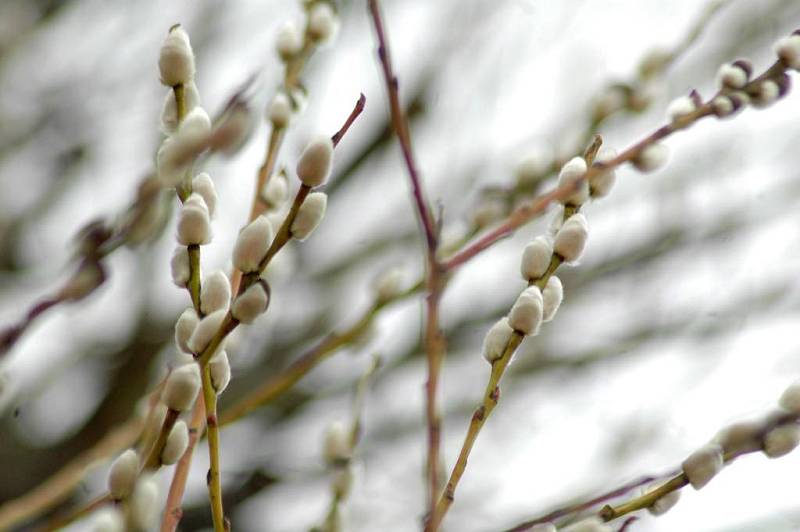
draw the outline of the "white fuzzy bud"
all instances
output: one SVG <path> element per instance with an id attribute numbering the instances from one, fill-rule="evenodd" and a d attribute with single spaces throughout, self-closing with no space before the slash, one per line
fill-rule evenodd
<path id="1" fill-rule="evenodd" d="M 293 238 L 302 241 L 308 238 L 320 223 L 324 216 L 326 210 L 327 200 L 327 195 L 322 192 L 314 192 L 309 194 L 300 207 L 296 217 L 291 226 L 291 234 Z"/>
<path id="2" fill-rule="evenodd" d="M 502 357 L 514 331 L 510 324 L 507 317 L 503 317 L 494 324 L 487 333 L 484 339 L 483 348 L 483 357 L 491 364 Z"/>
<path id="3" fill-rule="evenodd" d="M 717 73 L 717 84 L 722 88 L 739 89 L 744 87 L 747 83 L 749 79 L 749 73 L 742 66 L 735 64 L 723 64 L 719 69 Z"/>
<path id="4" fill-rule="evenodd" d="M 472 214 L 472 222 L 476 228 L 481 229 L 486 227 L 504 218 L 507 211 L 506 203 L 502 199 L 496 198 L 482 198 Z"/>
<path id="5" fill-rule="evenodd" d="M 727 96 L 718 96 L 712 100 L 711 105 L 713 111 L 716 116 L 720 118 L 725 118 L 733 115 L 738 110 L 735 105 L 733 100 Z"/>
<path id="6" fill-rule="evenodd" d="M 204 172 L 199 174 L 192 179 L 192 191 L 199 194 L 204 200 L 210 216 L 214 216 L 218 197 L 213 181 L 207 173 Z"/>
<path id="7" fill-rule="evenodd" d="M 174 464 L 181 458 L 188 447 L 189 439 L 188 429 L 186 423 L 182 420 L 178 420 L 171 430 L 168 436 L 163 449 L 161 453 L 160 460 L 163 465 L 170 465 Z"/>
<path id="8" fill-rule="evenodd" d="M 160 119 L 161 129 L 165 134 L 172 134 L 178 129 L 179 123 L 177 113 L 177 105 L 174 92 L 170 90 L 165 97 Z M 190 111 L 201 103 L 198 88 L 194 82 L 184 84 L 184 104 L 186 112 Z"/>
<path id="9" fill-rule="evenodd" d="M 201 353 L 209 344 L 211 340 L 217 332 L 222 324 L 227 313 L 227 309 L 225 308 L 216 311 L 208 315 L 201 319 L 189 340 L 188 345 L 192 353 Z"/>
<path id="10" fill-rule="evenodd" d="M 156 157 L 156 164 L 159 178 L 166 185 L 171 186 L 175 186 L 182 180 L 183 176 L 188 168 L 188 164 L 178 164 L 176 160 L 179 158 L 179 154 L 180 146 L 175 141 L 173 137 L 167 137 L 162 142 L 158 150 Z"/>
<path id="11" fill-rule="evenodd" d="M 190 363 L 179 367 L 172 371 L 166 381 L 162 394 L 162 401 L 169 409 L 180 412 L 187 410 L 192 406 L 196 398 L 201 385 L 201 379 L 198 365 L 194 363 Z"/>
<path id="12" fill-rule="evenodd" d="M 612 532 L 613 528 L 608 524 L 603 522 L 599 517 L 593 516 L 570 525 L 562 529 L 562 532 Z"/>
<path id="13" fill-rule="evenodd" d="M 526 246 L 523 252 L 521 263 L 521 274 L 524 280 L 529 281 L 540 278 L 547 270 L 550 264 L 553 253 L 553 242 L 548 238 L 543 236 L 539 236 Z"/>
<path id="14" fill-rule="evenodd" d="M 175 327 L 175 343 L 182 352 L 191 354 L 192 352 L 189 347 L 189 340 L 191 337 L 199 322 L 199 318 L 196 312 L 193 308 L 186 308 L 177 321 Z"/>
<path id="15" fill-rule="evenodd" d="M 202 245 L 210 242 L 212 237 L 209 213 L 205 202 L 199 194 L 192 194 L 187 200 L 182 207 L 180 213 L 177 226 L 177 239 L 180 244 L 188 246 L 194 244 Z"/>
<path id="16" fill-rule="evenodd" d="M 697 108 L 694 100 L 689 96 L 681 96 L 672 101 L 668 106 L 666 111 L 668 119 L 674 124 L 694 112 Z"/>
<path id="17" fill-rule="evenodd" d="M 775 81 L 767 79 L 758 84 L 757 90 L 756 94 L 752 96 L 752 106 L 759 108 L 765 108 L 772 104 L 780 98 L 780 87 Z"/>
<path id="18" fill-rule="evenodd" d="M 587 201 L 589 197 L 589 184 L 587 180 L 582 178 L 585 174 L 587 170 L 586 161 L 581 157 L 574 157 L 563 166 L 560 171 L 558 181 L 558 187 L 560 188 L 572 186 L 580 180 L 574 193 L 563 199 L 562 203 L 569 205 L 581 205 Z"/>
<path id="19" fill-rule="evenodd" d="M 291 22 L 286 22 L 278 31 L 276 42 L 276 49 L 282 60 L 287 61 L 296 55 L 302 49 L 302 42 L 300 34 L 296 25 Z"/>
<path id="20" fill-rule="evenodd" d="M 344 424 L 338 421 L 334 421 L 327 428 L 324 436 L 323 451 L 325 461 L 330 465 L 335 465 L 348 462 L 350 455 L 350 434 Z"/>
<path id="21" fill-rule="evenodd" d="M 204 279 L 202 284 L 200 297 L 201 307 L 201 311 L 206 315 L 222 309 L 227 310 L 230 304 L 231 296 L 231 287 L 230 282 L 226 274 L 221 271 L 216 271 Z"/>
<path id="22" fill-rule="evenodd" d="M 233 252 L 233 266 L 244 273 L 254 272 L 258 270 L 259 264 L 264 257 L 271 243 L 273 236 L 273 231 L 272 226 L 268 218 L 262 215 L 255 219 L 243 229 L 239 234 L 236 241 Z"/>
<path id="23" fill-rule="evenodd" d="M 762 448 L 761 436 L 764 426 L 764 422 L 759 420 L 748 420 L 734 423 L 724 428 L 717 433 L 711 442 L 718 444 L 722 448 L 724 453 L 735 455 L 758 451 Z"/>
<path id="24" fill-rule="evenodd" d="M 709 443 L 692 453 L 682 464 L 682 468 L 690 483 L 694 489 L 698 490 L 705 486 L 714 476 L 722 470 L 723 466 L 723 450 L 717 443 Z"/>
<path id="25" fill-rule="evenodd" d="M 292 117 L 292 107 L 288 96 L 282 92 L 277 92 L 270 103 L 268 107 L 267 117 L 275 129 L 282 129 L 288 126 Z"/>
<path id="26" fill-rule="evenodd" d="M 576 213 L 568 218 L 561 227 L 556 234 L 554 242 L 554 252 L 563 258 L 565 262 L 574 262 L 579 259 L 584 249 L 588 236 L 588 224 L 585 217 L 580 213 Z"/>
<path id="27" fill-rule="evenodd" d="M 196 106 L 190 111 L 186 115 L 174 137 L 175 141 L 180 147 L 189 151 L 200 151 L 202 148 L 202 144 L 206 142 L 211 132 L 211 121 L 209 116 L 205 110 L 200 106 Z"/>
<path id="28" fill-rule="evenodd" d="M 172 280 L 175 285 L 181 288 L 185 287 L 190 278 L 190 263 L 187 248 L 183 246 L 177 246 L 174 251 L 170 263 Z"/>
<path id="29" fill-rule="evenodd" d="M 554 318 L 563 298 L 563 284 L 557 276 L 551 276 L 542 292 L 543 302 L 543 322 L 549 322 Z"/>
<path id="30" fill-rule="evenodd" d="M 107 507 L 101 509 L 97 512 L 92 520 L 90 528 L 91 532 L 124 532 L 124 516 L 118 508 Z"/>
<path id="31" fill-rule="evenodd" d="M 194 56 L 188 34 L 178 25 L 171 29 L 161 47 L 159 59 L 159 67 L 162 85 L 171 86 L 193 82 L 195 71 Z"/>
<path id="32" fill-rule="evenodd" d="M 374 288 L 378 301 L 386 301 L 390 300 L 396 296 L 401 292 L 404 279 L 403 271 L 399 268 L 393 267 L 381 273 L 375 281 Z"/>
<path id="33" fill-rule="evenodd" d="M 764 436 L 763 445 L 763 450 L 766 455 L 771 458 L 775 458 L 783 456 L 789 453 L 797 447 L 800 442 L 800 426 L 793 424 L 777 426 L 771 430 Z"/>
<path id="34" fill-rule="evenodd" d="M 556 526 L 551 523 L 541 523 L 534 526 L 530 529 L 530 532 L 557 532 Z"/>
<path id="35" fill-rule="evenodd" d="M 655 143 L 649 145 L 639 152 L 632 162 L 635 167 L 640 171 L 645 172 L 652 172 L 663 166 L 667 162 L 668 156 L 668 148 L 663 144 L 659 143 Z"/>
<path id="36" fill-rule="evenodd" d="M 268 207 L 275 209 L 279 207 L 284 203 L 288 196 L 289 188 L 288 180 L 283 173 L 279 173 L 272 176 L 263 187 L 261 191 L 261 197 Z"/>
<path id="37" fill-rule="evenodd" d="M 128 449 L 116 458 L 112 464 L 109 472 L 108 481 L 109 492 L 114 500 L 121 500 L 129 496 L 133 489 L 139 472 L 139 456 L 136 451 L 132 449 Z"/>
<path id="38" fill-rule="evenodd" d="M 209 369 L 212 385 L 215 391 L 218 395 L 224 392 L 230 382 L 231 376 L 231 370 L 228 356 L 225 351 L 219 351 L 209 362 Z"/>
<path id="39" fill-rule="evenodd" d="M 784 37 L 777 41 L 774 47 L 775 52 L 779 59 L 787 66 L 796 70 L 800 70 L 800 35 L 794 34 L 789 36 Z"/>
<path id="40" fill-rule="evenodd" d="M 266 311 L 269 303 L 269 295 L 261 282 L 256 282 L 245 290 L 242 294 L 237 297 L 234 302 L 232 308 L 232 314 L 239 322 L 247 324 L 252 323 L 258 316 Z"/>
<path id="41" fill-rule="evenodd" d="M 659 498 L 648 508 L 648 512 L 652 515 L 659 516 L 664 514 L 677 504 L 680 498 L 680 490 L 675 490 Z"/>
<path id="42" fill-rule="evenodd" d="M 598 198 L 607 196 L 613 187 L 616 179 L 616 171 L 612 168 L 591 176 L 589 180 L 590 190 L 591 197 Z M 617 152 L 612 148 L 604 146 L 600 148 L 595 160 L 598 162 L 603 163 L 610 161 L 617 156 Z"/>
<path id="43" fill-rule="evenodd" d="M 516 167 L 515 174 L 518 186 L 532 186 L 544 178 L 550 170 L 552 163 L 552 155 L 541 148 L 530 153 L 523 158 Z"/>
<path id="44" fill-rule="evenodd" d="M 786 388 L 779 400 L 780 407 L 794 414 L 800 414 L 800 379 Z"/>
<path id="45" fill-rule="evenodd" d="M 332 487 L 337 497 L 342 498 L 347 497 L 351 489 L 353 481 L 353 473 L 350 467 L 344 467 L 338 469 L 334 474 L 332 483 Z"/>
<path id="46" fill-rule="evenodd" d="M 533 286 L 526 289 L 520 294 L 511 309 L 508 317 L 509 325 L 515 330 L 525 335 L 532 335 L 537 333 L 543 317 L 543 297 L 538 287 Z"/>
<path id="47" fill-rule="evenodd" d="M 130 500 L 129 512 L 131 523 L 135 530 L 153 530 L 159 513 L 158 494 L 158 486 L 154 477 L 141 478 L 137 483 Z"/>
<path id="48" fill-rule="evenodd" d="M 317 187 L 324 184 L 328 178 L 331 172 L 333 157 L 333 143 L 330 137 L 324 136 L 319 136 L 309 142 L 300 156 L 296 168 L 296 172 L 298 177 L 303 184 L 310 187 Z"/>
<path id="49" fill-rule="evenodd" d="M 565 210 L 564 206 L 560 204 L 556 204 L 555 208 L 553 211 L 551 219 L 548 225 L 548 234 L 554 237 L 563 224 L 564 220 L 564 214 Z"/>
<path id="50" fill-rule="evenodd" d="M 319 43 L 324 43 L 329 41 L 334 37 L 338 30 L 338 17 L 330 3 L 325 2 L 321 2 L 314 5 L 311 9 L 308 15 L 308 23 L 307 32 L 312 41 Z"/>

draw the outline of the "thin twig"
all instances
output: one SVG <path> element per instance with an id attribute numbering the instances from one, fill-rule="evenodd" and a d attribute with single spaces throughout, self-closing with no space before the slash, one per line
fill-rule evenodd
<path id="1" fill-rule="evenodd" d="M 400 104 L 398 80 L 393 70 L 390 52 L 379 7 L 377 0 L 369 0 L 369 7 L 378 42 L 378 52 L 390 105 L 392 127 L 398 139 L 412 187 L 412 192 L 426 245 L 427 256 L 426 305 L 426 317 L 424 334 L 427 358 L 426 407 L 426 415 L 428 430 L 427 477 L 428 499 L 428 513 L 433 511 L 439 489 L 439 463 L 441 432 L 441 418 L 437 404 L 439 375 L 446 348 L 444 338 L 439 327 L 439 305 L 446 282 L 445 273 L 437 258 L 438 234 L 435 219 L 427 202 L 413 153 L 407 119 Z"/>

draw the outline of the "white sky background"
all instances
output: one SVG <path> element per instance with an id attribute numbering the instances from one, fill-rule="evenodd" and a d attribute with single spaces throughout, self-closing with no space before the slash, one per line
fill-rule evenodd
<path id="1" fill-rule="evenodd" d="M 498 531 L 574 498 L 673 467 L 727 422 L 765 412 L 800 371 L 797 336 L 800 257 L 797 216 L 800 94 L 794 93 L 767 110 L 749 110 L 729 121 L 708 120 L 667 140 L 671 153 L 667 169 L 645 176 L 623 168 L 612 196 L 585 209 L 592 235 L 581 264 L 564 272 L 565 304 L 540 337 L 526 341 L 503 387 L 502 400 L 478 440 L 445 526 L 452 531 Z M 26 225 L 20 254 L 28 269 L 1 279 L 0 324 L 10 323 L 68 273 L 69 239 L 86 221 L 118 212 L 130 201 L 138 179 L 148 171 L 160 138 L 156 127 L 163 94 L 156 67 L 158 47 L 171 24 L 184 23 L 198 56 L 198 84 L 205 107 L 215 111 L 251 72 L 260 72 L 256 110 L 273 92 L 281 71 L 272 49 L 276 29 L 288 18 L 300 19 L 295 1 L 116 3 L 84 0 L 74 2 L 0 61 L 0 139 L 5 144 L 43 118 L 47 126 L 0 159 L 0 214 L 10 218 L 32 205 L 51 184 L 54 155 L 80 141 L 93 149 L 47 215 Z M 434 75 L 424 116 L 411 131 L 429 195 L 443 201 L 446 226 L 459 227 L 483 185 L 511 185 L 514 163 L 532 149 L 572 150 L 573 138 L 584 126 L 590 100 L 609 79 L 628 79 L 647 50 L 679 43 L 704 4 L 697 1 L 385 1 L 385 14 L 402 93 L 407 96 L 429 71 Z M 321 521 L 329 500 L 318 440 L 328 421 L 349 416 L 349 386 L 378 350 L 388 365 L 369 397 L 356 484 L 347 506 L 347 530 L 417 530 L 423 510 L 422 474 L 424 451 L 422 359 L 398 360 L 417 340 L 421 308 L 418 300 L 391 307 L 379 320 L 378 333 L 366 349 L 332 357 L 298 386 L 322 394 L 290 419 L 265 428 L 269 415 L 222 430 L 222 462 L 229 475 L 242 474 L 261 463 L 283 472 L 290 480 L 253 498 L 231 517 L 237 530 L 305 530 Z M 173 244 L 173 228 L 152 247 L 119 252 L 108 261 L 113 276 L 101 292 L 81 303 L 49 313 L 25 336 L 1 367 L 8 382 L 0 400 L 4 408 L 21 405 L 23 414 L 12 426 L 35 445 L 50 445 L 79 427 L 102 393 L 103 355 L 81 349 L 86 343 L 116 345 L 132 333 L 137 309 L 171 321 L 187 303 L 185 293 L 171 286 L 167 265 Z M 399 261 L 412 281 L 421 268 L 416 246 L 397 245 L 334 284 L 318 283 L 312 275 L 360 250 L 377 237 L 404 235 L 417 228 L 396 144 L 376 156 L 330 198 L 328 216 L 319 231 L 290 257 L 268 314 L 230 347 L 235 379 L 262 362 L 252 352 L 279 331 L 301 331 L 316 301 L 345 320 L 366 302 L 370 279 L 388 264 Z M 485 318 L 452 344 L 444 372 L 444 458 L 449 472 L 489 370 L 478 351 L 492 313 L 509 307 L 521 288 L 517 264 L 525 242 L 545 229 L 538 221 L 466 266 L 454 280 L 442 307 L 445 328 L 473 314 Z M 723 10 L 658 88 L 650 112 L 617 118 L 601 130 L 608 144 L 622 149 L 662 124 L 666 103 L 694 88 L 709 96 L 718 64 L 742 55 L 752 59 L 758 72 L 772 62 L 771 43 L 800 25 L 800 8 L 792 2 L 739 0 Z M 283 151 L 281 160 L 290 165 L 312 133 L 336 131 L 361 91 L 367 96 L 367 109 L 337 150 L 337 160 L 348 161 L 388 113 L 364 2 L 347 2 L 338 40 L 315 56 L 305 77 L 311 96 Z M 687 489 L 677 508 L 657 519 L 644 514 L 630 531 L 800 530 L 796 489 L 800 453 L 773 461 L 757 455 L 738 460 L 699 494 Z M 267 131 L 261 122 L 248 146 L 231 160 L 213 159 L 207 164 L 220 195 L 214 243 L 203 250 L 204 271 L 227 267 L 233 235 L 243 223 Z M 681 231 L 680 244 L 653 259 L 613 267 L 591 279 L 586 273 L 670 230 Z M 537 356 L 561 361 L 606 348 L 610 360 L 579 367 L 525 373 Z M 198 449 L 187 499 L 200 502 L 205 495 L 206 449 Z M 89 494 L 103 489 L 104 465 L 88 481 Z M 635 332 L 650 328 L 667 330 L 634 343 Z M 18 2 L 0 6 L 0 21 L 13 9 L 26 16 Z"/>

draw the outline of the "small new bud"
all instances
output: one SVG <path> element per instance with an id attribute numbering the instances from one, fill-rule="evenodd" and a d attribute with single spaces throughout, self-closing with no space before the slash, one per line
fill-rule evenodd
<path id="1" fill-rule="evenodd" d="M 222 324 L 227 313 L 227 308 L 223 308 L 208 315 L 201 319 L 189 340 L 188 345 L 192 353 L 200 354 L 208 346 L 211 340 L 217 332 Z"/>
<path id="2" fill-rule="evenodd" d="M 580 521 L 562 529 L 562 532 L 612 532 L 613 528 L 608 524 L 603 522 L 599 517 L 594 516 Z"/>
<path id="3" fill-rule="evenodd" d="M 760 450 L 762 446 L 761 437 L 764 426 L 763 421 L 757 420 L 735 422 L 717 433 L 712 441 L 720 446 L 726 454 L 738 455 Z"/>
<path id="4" fill-rule="evenodd" d="M 186 246 L 177 246 L 174 251 L 170 262 L 171 274 L 173 282 L 175 285 L 181 288 L 185 287 L 189 280 L 190 276 L 190 264 L 188 252 Z"/>
<path id="5" fill-rule="evenodd" d="M 284 203 L 288 196 L 289 188 L 288 180 L 283 172 L 281 172 L 272 176 L 263 187 L 261 191 L 261 198 L 267 206 L 274 209 L 279 207 Z"/>
<path id="6" fill-rule="evenodd" d="M 139 469 L 139 457 L 136 451 L 132 449 L 128 449 L 116 458 L 112 464 L 109 472 L 108 481 L 109 492 L 114 500 L 121 500 L 127 497 L 132 491 L 138 475 Z"/>
<path id="7" fill-rule="evenodd" d="M 283 129 L 289 125 L 292 115 L 292 107 L 288 97 L 282 92 L 277 92 L 268 107 L 267 117 L 275 129 Z"/>
<path id="8" fill-rule="evenodd" d="M 648 508 L 648 512 L 652 515 L 659 516 L 664 514 L 677 504 L 680 498 L 680 490 L 675 490 L 659 498 Z"/>
<path id="9" fill-rule="evenodd" d="M 171 186 L 175 186 L 182 180 L 183 176 L 188 168 L 188 164 L 179 164 L 178 160 L 181 154 L 178 152 L 182 149 L 175 141 L 173 137 L 167 137 L 162 142 L 157 152 L 156 159 L 156 163 L 159 179 L 166 185 Z"/>
<path id="10" fill-rule="evenodd" d="M 231 370 L 228 356 L 225 351 L 219 351 L 209 362 L 209 369 L 212 385 L 217 395 L 222 393 L 227 387 L 231 378 Z"/>
<path id="11" fill-rule="evenodd" d="M 212 313 L 221 309 L 227 310 L 230 304 L 231 296 L 231 287 L 230 282 L 226 274 L 221 271 L 216 271 L 204 279 L 202 284 L 200 297 L 202 313 L 207 315 Z"/>
<path id="12" fill-rule="evenodd" d="M 180 244 L 188 246 L 194 244 L 202 245 L 210 242 L 212 237 L 209 213 L 205 202 L 199 194 L 192 194 L 182 207 L 180 213 L 177 226 L 177 239 Z"/>
<path id="13" fill-rule="evenodd" d="M 180 412 L 187 410 L 192 406 L 196 398 L 201 385 L 201 380 L 198 365 L 194 363 L 190 363 L 179 367 L 172 371 L 166 381 L 162 394 L 162 401 L 169 409 Z"/>
<path id="14" fill-rule="evenodd" d="M 276 49 L 281 59 L 285 62 L 289 60 L 297 54 L 302 49 L 302 42 L 300 34 L 295 24 L 291 22 L 287 22 L 278 31 L 276 43 Z"/>
<path id="15" fill-rule="evenodd" d="M 245 273 L 258 271 L 259 264 L 264 257 L 271 243 L 273 236 L 273 231 L 272 226 L 267 217 L 261 215 L 245 227 L 239 234 L 236 241 L 233 252 L 233 263 L 234 267 Z"/>
<path id="16" fill-rule="evenodd" d="M 338 421 L 334 421 L 327 428 L 324 436 L 323 451 L 325 462 L 332 466 L 346 463 L 349 460 L 351 451 L 350 446 L 350 434 L 344 424 Z"/>
<path id="17" fill-rule="evenodd" d="M 503 317 L 494 324 L 487 333 L 483 345 L 483 357 L 491 364 L 502 357 L 514 331 L 510 324 L 507 317 Z"/>
<path id="18" fill-rule="evenodd" d="M 770 458 L 775 458 L 783 456 L 789 453 L 797 447 L 800 442 L 800 425 L 792 424 L 775 427 L 766 434 L 763 441 L 763 450 L 766 456 Z"/>
<path id="19" fill-rule="evenodd" d="M 253 129 L 253 116 L 248 106 L 241 101 L 237 101 L 228 107 L 214 128 L 209 140 L 209 146 L 212 150 L 219 151 L 229 156 L 237 152 L 244 144 L 249 137 Z"/>
<path id="20" fill-rule="evenodd" d="M 587 170 L 586 161 L 581 157 L 574 157 L 562 167 L 559 174 L 558 183 L 558 188 L 572 187 L 576 187 L 574 192 L 561 201 L 566 205 L 571 205 L 580 206 L 588 200 L 589 196 L 589 184 L 587 180 L 583 178 Z"/>
<path id="21" fill-rule="evenodd" d="M 393 267 L 381 273 L 375 281 L 374 288 L 378 301 L 386 301 L 390 300 L 396 296 L 401 292 L 404 277 L 403 272 L 400 268 Z"/>
<path id="22" fill-rule="evenodd" d="M 291 226 L 291 234 L 293 238 L 302 241 L 309 237 L 323 219 L 326 210 L 327 200 L 327 195 L 322 192 L 314 192 L 309 194 L 299 209 L 296 217 Z"/>
<path id="23" fill-rule="evenodd" d="M 64 300 L 79 301 L 90 294 L 101 285 L 105 282 L 106 276 L 104 268 L 100 263 L 90 259 L 86 259 L 82 261 L 77 270 L 68 281 L 64 284 L 59 293 L 59 298 Z"/>
<path id="24" fill-rule="evenodd" d="M 800 414 L 800 380 L 789 385 L 779 399 L 779 403 L 780 407 L 795 414 Z"/>
<path id="25" fill-rule="evenodd" d="M 751 93 L 751 101 L 753 106 L 759 108 L 764 108 L 769 106 L 779 99 L 781 90 L 778 84 L 774 80 L 768 79 L 759 83 L 755 93 Z"/>
<path id="26" fill-rule="evenodd" d="M 564 219 L 565 207 L 561 204 L 556 204 L 556 205 L 552 212 L 551 219 L 548 225 L 548 234 L 554 237 L 563 224 Z"/>
<path id="27" fill-rule="evenodd" d="M 237 297 L 234 302 L 232 308 L 232 315 L 240 322 L 246 324 L 252 323 L 258 316 L 266 311 L 269 303 L 269 295 L 263 283 L 261 282 L 256 282 L 245 290 L 242 294 Z"/>
<path id="28" fill-rule="evenodd" d="M 667 116 L 674 126 L 681 123 L 681 120 L 695 111 L 696 111 L 696 105 L 693 99 L 688 96 L 681 96 L 672 101 L 667 108 Z M 682 124 L 682 127 L 684 127 L 689 124 Z"/>
<path id="29" fill-rule="evenodd" d="M 160 122 L 162 132 L 168 135 L 173 133 L 179 128 L 179 123 L 177 113 L 177 105 L 174 92 L 170 90 L 166 95 L 162 109 Z M 184 85 L 184 104 L 186 112 L 190 111 L 200 104 L 200 97 L 198 89 L 194 81 Z"/>
<path id="30" fill-rule="evenodd" d="M 181 351 L 190 354 L 193 353 L 189 347 L 189 340 L 193 333 L 199 322 L 199 318 L 195 310 L 192 307 L 185 309 L 178 319 L 175 326 L 175 340 L 176 344 Z"/>
<path id="31" fill-rule="evenodd" d="M 668 156 L 668 148 L 663 144 L 659 143 L 655 143 L 649 145 L 640 151 L 631 163 L 640 171 L 645 172 L 655 171 L 666 163 Z"/>
<path id="32" fill-rule="evenodd" d="M 119 508 L 107 507 L 101 509 L 97 512 L 92 520 L 90 530 L 93 532 L 124 532 L 124 517 Z"/>
<path id="33" fill-rule="evenodd" d="M 717 443 L 709 443 L 692 453 L 682 464 L 682 468 L 690 483 L 694 489 L 698 490 L 705 486 L 714 476 L 722 470 L 723 466 L 723 450 Z"/>
<path id="34" fill-rule="evenodd" d="M 520 294 L 511 309 L 508 317 L 509 325 L 515 330 L 526 336 L 536 334 L 542 321 L 543 311 L 543 297 L 538 287 L 533 286 L 526 289 Z"/>
<path id="35" fill-rule="evenodd" d="M 130 499 L 129 515 L 134 530 L 153 530 L 157 518 L 159 514 L 158 495 L 158 487 L 156 481 L 153 477 L 139 479 Z"/>
<path id="36" fill-rule="evenodd" d="M 329 136 L 318 136 L 309 143 L 301 154 L 296 167 L 296 172 L 301 182 L 307 186 L 312 187 L 317 187 L 325 183 L 331 172 L 333 156 L 333 143 Z"/>
<path id="37" fill-rule="evenodd" d="M 774 47 L 775 53 L 784 65 L 795 70 L 800 70 L 800 35 L 796 34 L 792 34 L 777 41 Z"/>
<path id="38" fill-rule="evenodd" d="M 543 301 L 543 322 L 548 322 L 553 319 L 563 299 L 563 284 L 557 276 L 551 276 L 548 281 L 542 293 Z"/>
<path id="39" fill-rule="evenodd" d="M 187 84 L 193 81 L 195 72 L 194 55 L 190 43 L 188 35 L 180 25 L 175 25 L 169 32 L 160 50 L 159 67 L 162 84 L 172 87 L 181 84 Z"/>
<path id="40" fill-rule="evenodd" d="M 208 173 L 203 172 L 199 174 L 192 179 L 192 191 L 199 194 L 204 200 L 210 216 L 214 217 L 217 200 L 217 193 L 213 182 Z"/>
<path id="41" fill-rule="evenodd" d="M 331 4 L 324 2 L 319 2 L 312 7 L 308 15 L 308 23 L 307 32 L 312 41 L 319 43 L 325 43 L 332 39 L 335 35 L 338 29 L 338 18 Z"/>
<path id="42" fill-rule="evenodd" d="M 550 264 L 553 253 L 553 244 L 550 238 L 539 236 L 526 246 L 523 252 L 521 263 L 521 274 L 523 279 L 530 282 L 541 277 L 547 270 Z"/>
<path id="43" fill-rule="evenodd" d="M 748 61 L 744 60 L 738 60 L 733 63 L 727 64 L 723 64 L 719 69 L 717 75 L 717 83 L 721 88 L 740 89 L 746 85 L 752 72 L 752 67 Z"/>
<path id="44" fill-rule="evenodd" d="M 554 252 L 563 258 L 565 262 L 574 262 L 579 259 L 584 249 L 588 236 L 588 224 L 585 217 L 580 212 L 571 216 L 563 224 L 556 234 L 554 242 Z"/>
<path id="45" fill-rule="evenodd" d="M 181 458 L 188 447 L 189 437 L 188 429 L 186 423 L 182 420 L 178 420 L 169 433 L 160 457 L 161 464 L 166 465 L 170 465 L 174 464 Z"/>
<path id="46" fill-rule="evenodd" d="M 615 169 L 611 168 L 591 176 L 589 180 L 590 189 L 590 193 L 593 198 L 599 198 L 607 196 L 613 187 L 616 179 L 616 173 Z M 605 163 L 612 160 L 617 156 L 617 152 L 612 148 L 604 146 L 600 148 L 595 160 L 599 163 Z"/>

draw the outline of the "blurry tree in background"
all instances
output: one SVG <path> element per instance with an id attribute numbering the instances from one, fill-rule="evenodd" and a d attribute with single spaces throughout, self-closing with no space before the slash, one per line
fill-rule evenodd
<path id="1" fill-rule="evenodd" d="M 711 531 L 799 530 L 800 512 L 793 489 L 800 460 L 796 452 L 774 461 L 798 443 L 800 406 L 798 340 L 800 237 L 796 205 L 800 196 L 800 99 L 788 88 L 800 60 L 800 4 L 793 0 L 636 2 L 403 0 L 367 1 L 114 2 L 5 0 L 0 6 L 0 514 L 0 529 L 92 529 L 119 507 L 132 528 L 198 530 L 224 527 L 220 507 L 233 530 L 544 530 L 548 521 L 565 530 Z M 165 414 L 170 382 L 202 365 L 205 381 L 197 404 Z M 263 213 L 274 240 L 253 229 L 264 249 L 235 252 L 242 228 Z M 230 384 L 213 342 L 227 332 Z M 128 477 L 130 487 L 107 496 L 110 463 L 119 456 L 112 492 Z M 189 37 L 194 60 L 192 73 L 169 70 L 180 66 Z M 137 448 L 147 475 L 124 463 L 130 447 Z M 187 327 L 179 336 L 198 364 L 175 343 L 178 316 Z M 334 146 L 332 172 L 321 188 L 318 179 Z M 188 443 L 192 460 L 173 461 Z M 202 229 L 210 210 L 212 239 Z"/>

